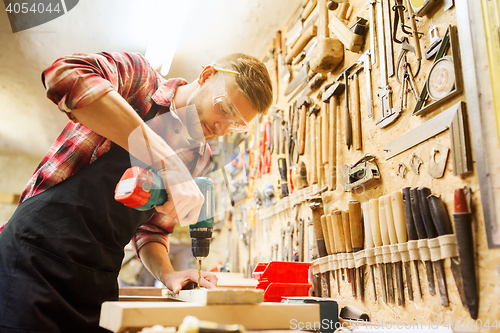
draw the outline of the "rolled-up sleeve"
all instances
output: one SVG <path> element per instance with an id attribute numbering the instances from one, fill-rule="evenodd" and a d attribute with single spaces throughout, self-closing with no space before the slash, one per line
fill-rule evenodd
<path id="1" fill-rule="evenodd" d="M 138 257 L 139 257 L 139 251 L 141 247 L 150 242 L 155 242 L 163 244 L 166 248 L 168 252 L 170 248 L 170 244 L 168 239 L 168 235 L 173 232 L 176 224 L 176 220 L 163 213 L 157 212 L 152 215 L 152 216 L 147 223 L 139 227 L 136 231 L 133 237 L 131 242 L 132 246 Z"/>
<path id="2" fill-rule="evenodd" d="M 158 83 L 158 73 L 152 69 L 147 61 L 142 55 L 133 53 L 101 53 L 99 54 L 77 54 L 60 58 L 42 73 L 42 81 L 46 89 L 48 98 L 56 104 L 60 110 L 66 112 L 71 120 L 71 110 L 84 107 L 112 90 L 116 91 L 133 106 L 135 102 L 141 102 L 154 93 Z"/>

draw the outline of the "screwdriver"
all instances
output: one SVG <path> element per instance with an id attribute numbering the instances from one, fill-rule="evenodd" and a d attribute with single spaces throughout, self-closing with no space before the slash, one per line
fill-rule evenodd
<path id="1" fill-rule="evenodd" d="M 370 220 L 369 202 L 362 202 L 361 206 L 363 214 L 364 223 L 365 247 L 367 252 L 374 247 L 371 229 Z M 374 265 L 370 265 L 371 276 L 375 302 L 377 299 L 376 285 L 375 278 Z M 373 253 L 373 251 L 370 252 Z"/>
<path id="2" fill-rule="evenodd" d="M 370 199 L 369 202 L 370 221 L 372 237 L 373 237 L 373 242 L 376 247 L 379 247 L 383 245 L 381 237 L 381 234 L 379 222 L 379 199 Z M 380 264 L 379 271 L 381 287 L 382 291 L 383 301 L 387 304 L 387 293 L 386 282 L 385 269 L 385 265 L 382 261 Z"/>

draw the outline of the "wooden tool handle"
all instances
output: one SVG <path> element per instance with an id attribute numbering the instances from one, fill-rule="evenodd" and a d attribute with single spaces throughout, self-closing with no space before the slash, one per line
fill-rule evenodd
<path id="1" fill-rule="evenodd" d="M 389 237 L 390 243 L 393 244 L 397 244 L 398 241 L 395 226 L 393 211 L 392 206 L 392 201 L 390 195 L 385 195 L 384 198 L 385 210 L 386 216 L 386 220 Z"/>
<path id="2" fill-rule="evenodd" d="M 336 230 L 335 234 L 338 253 L 345 253 L 346 251 L 346 246 L 343 227 L 342 216 L 342 212 L 337 210 L 334 214 L 334 222 Z"/>
<path id="3" fill-rule="evenodd" d="M 379 198 L 379 219 L 378 221 L 383 245 L 390 245 L 389 231 L 388 231 L 386 214 L 386 210 L 385 201 L 384 197 L 380 197 L 382 198 Z"/>
<path id="4" fill-rule="evenodd" d="M 379 200 L 377 199 L 372 199 L 370 200 L 369 201 L 369 207 L 370 219 L 371 231 L 373 239 L 373 242 L 375 246 L 382 246 L 382 242 L 379 221 Z"/>
<path id="5" fill-rule="evenodd" d="M 329 163 L 329 130 L 328 126 L 329 122 L 329 116 L 328 111 L 329 105 L 324 103 L 323 102 L 322 111 L 322 131 L 321 135 L 322 145 L 322 164 L 324 165 Z"/>
<path id="6" fill-rule="evenodd" d="M 342 218 L 342 222 L 346 247 L 346 251 L 349 252 L 353 252 L 353 248 L 351 238 L 351 234 L 349 218 L 349 212 L 345 211 L 341 211 Z"/>
<path id="7" fill-rule="evenodd" d="M 329 147 L 329 182 L 329 187 L 332 192 L 336 189 L 337 167 L 336 158 L 337 132 L 336 127 L 338 99 L 336 96 L 332 96 L 330 100 L 329 125 L 329 136 L 330 140 Z"/>
<path id="8" fill-rule="evenodd" d="M 315 162 L 317 170 L 317 176 L 319 187 L 321 188 L 323 187 L 323 183 L 322 181 L 323 177 L 322 158 L 322 153 L 321 142 L 322 144 L 321 127 L 322 117 L 318 116 L 316 119 L 315 133 L 316 155 L 316 160 Z"/>
<path id="9" fill-rule="evenodd" d="M 391 193 L 392 208 L 398 243 L 404 243 L 408 241 L 408 239 L 405 221 L 405 216 L 403 198 L 402 193 L 398 191 Z"/>
<path id="10" fill-rule="evenodd" d="M 427 234 L 428 238 L 433 238 L 438 237 L 438 233 L 434 224 L 432 218 L 427 199 L 427 197 L 431 195 L 431 190 L 426 187 L 419 187 L 417 191 L 418 191 L 420 206 L 423 220 Z"/>
<path id="11" fill-rule="evenodd" d="M 357 201 L 352 201 L 348 203 L 349 215 L 349 220 L 351 233 L 351 237 L 353 249 L 354 253 L 363 249 L 363 223 L 362 218 L 361 203 Z"/>
<path id="12" fill-rule="evenodd" d="M 306 132 L 306 123 L 307 105 L 303 104 L 300 109 L 299 120 L 299 134 L 298 132 L 299 138 L 298 142 L 299 146 L 299 155 L 304 155 L 305 150 Z"/>
<path id="13" fill-rule="evenodd" d="M 350 148 L 352 144 L 352 125 L 350 113 L 348 108 L 346 106 L 345 109 L 345 135 L 346 145 Z M 348 94 L 346 94 L 346 98 L 348 98 Z"/>
<path id="14" fill-rule="evenodd" d="M 431 212 L 432 218 L 439 235 L 445 235 L 454 233 L 452 232 L 451 224 L 446 207 L 443 202 L 440 196 L 431 195 L 427 197 L 427 199 L 429 204 L 429 208 Z"/>
<path id="15" fill-rule="evenodd" d="M 328 234 L 329 232 L 330 246 L 333 254 L 338 253 L 335 236 L 334 229 L 333 217 L 332 214 L 328 214 L 326 215 L 327 221 L 326 219 Z"/>
<path id="16" fill-rule="evenodd" d="M 298 55 L 304 48 L 311 39 L 317 35 L 317 26 L 315 25 L 311 25 L 307 30 L 302 33 L 302 34 L 291 49 L 290 50 L 285 59 L 286 63 L 291 63 L 294 57 Z"/>
<path id="17" fill-rule="evenodd" d="M 421 212 L 421 210 L 419 198 L 418 191 L 416 187 L 410 189 L 410 195 L 412 211 L 413 221 L 414 222 L 417 233 L 419 239 L 423 239 L 428 238 L 427 235 Z"/>
<path id="18" fill-rule="evenodd" d="M 311 151 L 310 160 L 311 160 L 313 164 L 311 168 L 310 177 L 310 183 L 315 185 L 318 181 L 316 163 L 316 149 L 315 136 L 316 120 L 316 116 L 315 114 L 311 114 L 308 118 L 309 126 L 309 131 L 310 153 Z"/>
<path id="19" fill-rule="evenodd" d="M 329 37 L 329 33 L 328 24 L 329 23 L 328 12 L 326 2 L 328 1 L 324 0 L 319 0 L 318 7 L 319 5 L 319 19 L 318 26 L 319 24 L 318 32 L 318 36 L 320 40 L 324 40 L 325 38 Z"/>
<path id="20" fill-rule="evenodd" d="M 359 85 L 359 79 L 358 74 L 354 74 L 353 79 L 353 98 L 352 103 L 353 125 L 354 123 L 353 130 L 353 145 L 355 150 L 361 150 L 362 148 L 361 122 L 360 108 Z"/>
<path id="21" fill-rule="evenodd" d="M 372 236 L 370 220 L 369 202 L 364 202 L 361 204 L 361 208 L 363 213 L 363 220 L 365 239 L 365 248 L 372 248 L 374 247 L 373 240 L 373 236 Z"/>
<path id="22" fill-rule="evenodd" d="M 317 245 L 318 254 L 321 258 L 327 255 L 326 245 L 324 239 L 321 221 L 321 216 L 324 215 L 323 203 L 321 197 L 315 197 L 310 199 L 309 200 L 309 206 L 312 211 L 312 216 L 313 226 L 315 234 Z"/>
<path id="23" fill-rule="evenodd" d="M 314 9 L 317 3 L 317 0 L 309 0 L 304 9 L 301 16 L 302 20 L 303 21 L 307 20 L 307 19 Z"/>
<path id="24" fill-rule="evenodd" d="M 276 54 L 278 54 L 282 52 L 282 34 L 281 30 L 278 30 L 276 34 L 275 41 L 275 45 L 276 51 L 275 49 Z M 280 65 L 282 64 L 277 64 Z"/>
<path id="25" fill-rule="evenodd" d="M 298 166 L 299 170 L 299 175 L 300 175 L 303 187 L 307 187 L 309 186 L 307 178 L 307 171 L 305 163 L 302 161 L 300 161 Z"/>
<path id="26" fill-rule="evenodd" d="M 345 20 L 347 16 L 347 13 L 349 9 L 350 5 L 349 3 L 342 3 L 338 9 L 337 17 L 342 20 Z"/>
<path id="27" fill-rule="evenodd" d="M 327 228 L 326 216 L 324 215 L 323 214 L 320 218 L 321 222 L 322 230 L 324 238 L 326 248 L 328 255 L 331 255 L 332 253 L 331 244 L 329 234 Z"/>

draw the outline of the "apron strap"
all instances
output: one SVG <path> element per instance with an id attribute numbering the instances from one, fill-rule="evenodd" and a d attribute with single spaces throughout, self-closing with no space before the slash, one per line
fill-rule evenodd
<path id="1" fill-rule="evenodd" d="M 146 122 L 154 118 L 158 112 L 161 107 L 161 106 L 156 103 L 153 100 L 153 103 L 150 109 L 146 115 L 145 116 L 143 120 Z"/>

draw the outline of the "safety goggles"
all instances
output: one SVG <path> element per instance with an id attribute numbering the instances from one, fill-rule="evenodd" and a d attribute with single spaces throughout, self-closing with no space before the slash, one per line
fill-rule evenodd
<path id="1" fill-rule="evenodd" d="M 213 67 L 218 72 L 212 97 L 215 112 L 219 117 L 221 122 L 223 122 L 228 129 L 225 131 L 236 132 L 246 132 L 250 130 L 250 124 L 245 119 L 234 104 L 231 101 L 227 93 L 224 78 L 224 73 L 238 75 L 239 73 L 235 71 Z"/>

